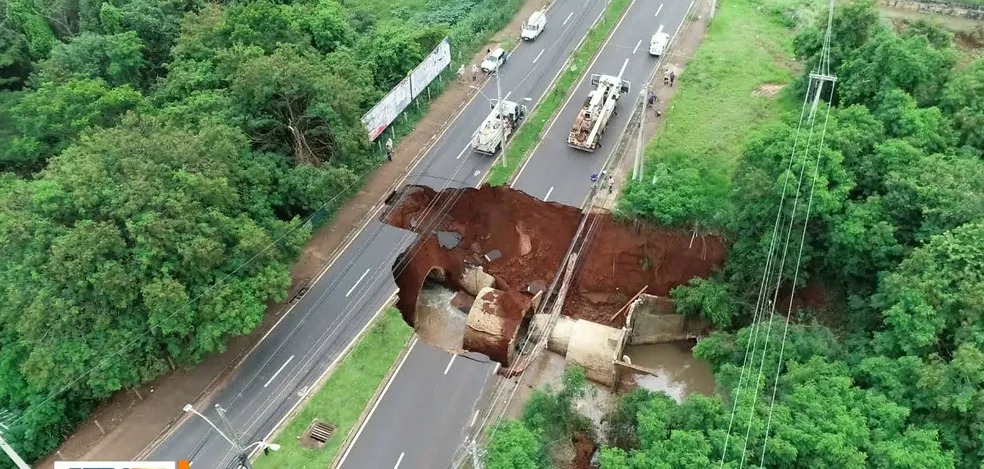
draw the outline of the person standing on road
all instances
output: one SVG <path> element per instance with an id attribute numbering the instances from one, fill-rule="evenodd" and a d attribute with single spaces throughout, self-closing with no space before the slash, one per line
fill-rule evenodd
<path id="1" fill-rule="evenodd" d="M 675 79 L 675 73 L 672 71 L 670 71 L 669 76 L 669 83 L 670 87 L 672 87 L 674 83 Z"/>
<path id="2" fill-rule="evenodd" d="M 608 184 L 609 194 L 612 194 L 613 190 L 614 183 L 614 179 L 612 175 L 609 175 L 608 182 Z"/>
<path id="3" fill-rule="evenodd" d="M 478 65 L 476 64 L 472 64 L 472 69 L 471 67 L 472 75 L 472 80 L 473 82 L 477 80 L 477 76 L 479 69 Z"/>
<path id="4" fill-rule="evenodd" d="M 388 161 L 393 161 L 393 143 L 392 138 L 388 138 L 386 142 L 386 146 L 387 156 Z"/>

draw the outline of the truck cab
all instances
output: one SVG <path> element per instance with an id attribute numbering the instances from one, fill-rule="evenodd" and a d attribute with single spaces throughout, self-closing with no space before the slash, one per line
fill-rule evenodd
<path id="1" fill-rule="evenodd" d="M 521 39 L 525 41 L 533 41 L 541 34 L 544 29 L 546 22 L 545 12 L 541 11 L 537 11 L 532 13 L 527 21 L 522 24 Z"/>
<path id="2" fill-rule="evenodd" d="M 649 51 L 650 55 L 657 57 L 663 55 L 670 39 L 667 33 L 657 32 L 652 36 Z"/>

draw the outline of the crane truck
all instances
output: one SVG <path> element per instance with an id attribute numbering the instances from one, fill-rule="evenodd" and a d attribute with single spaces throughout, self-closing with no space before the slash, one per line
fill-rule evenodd
<path id="1" fill-rule="evenodd" d="M 483 122 L 480 128 L 473 134 L 471 145 L 474 152 L 489 155 L 493 155 L 501 149 L 505 141 L 512 135 L 519 123 L 525 116 L 527 112 L 527 107 L 511 101 L 501 100 L 491 100 L 491 106 L 492 110 Z M 501 128 L 504 123 L 505 129 Z M 503 115 L 500 117 L 500 110 Z"/>
<path id="2" fill-rule="evenodd" d="M 621 74 L 617 76 L 594 74 L 591 77 L 591 85 L 595 87 L 589 94 L 577 116 L 568 137 L 568 145 L 576 149 L 591 152 L 600 147 L 600 140 L 610 119 L 615 112 L 616 104 L 621 95 L 629 92 L 631 83 L 621 78 Z"/>

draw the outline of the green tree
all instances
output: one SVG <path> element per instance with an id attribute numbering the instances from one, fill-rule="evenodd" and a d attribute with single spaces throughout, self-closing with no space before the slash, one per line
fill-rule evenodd
<path id="1" fill-rule="evenodd" d="M 83 132 L 114 126 L 125 112 L 146 107 L 146 103 L 140 93 L 127 85 L 110 89 L 102 80 L 74 79 L 63 83 L 46 82 L 39 89 L 25 94 L 10 110 L 10 117 L 18 133 L 5 157 L 0 155 L 0 170 L 15 170 L 31 172 L 39 170 L 48 158 L 63 150 L 77 139 Z"/>
<path id="2" fill-rule="evenodd" d="M 142 81 L 142 71 L 146 65 L 142 52 L 145 46 L 136 33 L 129 31 L 112 35 L 101 35 L 85 33 L 75 37 L 67 44 L 60 44 L 52 49 L 50 57 L 38 64 L 37 72 L 32 79 L 37 86 L 50 82 L 62 83 L 77 78 L 103 79 L 110 87 L 126 85 L 139 89 Z"/>
<path id="3" fill-rule="evenodd" d="M 955 73 L 944 89 L 940 101 L 941 108 L 952 117 L 953 123 L 961 144 L 970 146 L 984 152 L 984 60 L 978 59 L 968 67 Z"/>
<path id="4" fill-rule="evenodd" d="M 675 302 L 676 312 L 680 314 L 704 318 L 716 326 L 722 328 L 727 328 L 738 313 L 738 307 L 733 300 L 733 294 L 729 289 L 728 284 L 717 278 L 695 278 L 686 284 L 674 288 L 670 293 Z"/>
<path id="5" fill-rule="evenodd" d="M 546 458 L 538 435 L 529 429 L 520 421 L 510 420 L 497 426 L 486 451 L 485 464 L 489 469 L 538 469 L 544 467 Z"/>

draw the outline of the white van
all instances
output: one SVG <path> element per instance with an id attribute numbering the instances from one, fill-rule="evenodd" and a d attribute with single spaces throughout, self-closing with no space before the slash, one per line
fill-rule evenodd
<path id="1" fill-rule="evenodd" d="M 545 26 L 546 20 L 545 12 L 541 11 L 537 11 L 532 13 L 527 21 L 523 23 L 522 27 L 521 36 L 522 40 L 527 41 L 532 41 L 541 34 Z"/>
<path id="2" fill-rule="evenodd" d="M 658 57 L 663 54 L 667 46 L 669 41 L 669 37 L 667 33 L 658 32 L 653 35 L 651 41 L 649 51 L 650 55 Z"/>

